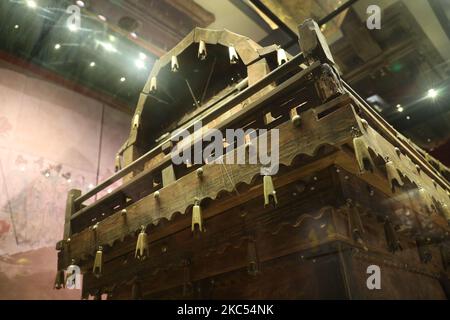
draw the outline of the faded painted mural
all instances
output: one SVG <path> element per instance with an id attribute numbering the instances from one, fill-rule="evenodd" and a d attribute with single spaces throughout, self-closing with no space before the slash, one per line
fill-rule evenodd
<path id="1" fill-rule="evenodd" d="M 130 116 L 116 110 L 97 101 L 61 87 L 0 66 L 0 273 L 8 274 L 7 263 L 12 263 L 10 257 L 27 251 L 45 248 L 54 248 L 56 242 L 62 238 L 64 221 L 66 195 L 68 190 L 74 188 L 80 189 L 84 192 L 113 173 L 115 154 L 128 135 Z M 0 300 L 2 297 L 2 281 L 0 281 Z"/>

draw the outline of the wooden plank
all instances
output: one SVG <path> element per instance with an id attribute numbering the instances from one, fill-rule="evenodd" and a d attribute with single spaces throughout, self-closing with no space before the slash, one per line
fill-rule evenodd
<path id="1" fill-rule="evenodd" d="M 407 143 L 398 138 L 398 132 L 390 125 L 378 114 L 373 110 L 371 106 L 354 91 L 347 83 L 343 82 L 346 90 L 351 94 L 358 107 L 363 110 L 363 117 L 365 117 L 369 124 L 371 126 L 376 130 L 390 143 L 394 146 L 398 146 L 402 152 L 403 152 L 416 162 L 422 169 L 425 172 L 431 177 L 445 190 L 450 191 L 450 186 L 448 182 L 438 175 L 436 171 L 426 160 L 423 156 Z"/>
<path id="2" fill-rule="evenodd" d="M 292 87 L 300 81 L 305 80 L 305 76 L 309 73 L 299 73 L 299 74 L 281 85 L 269 93 L 249 105 L 245 108 L 235 113 L 218 124 L 216 128 L 222 130 L 226 128 L 232 128 L 236 126 L 236 122 L 246 120 L 248 116 L 253 116 L 256 112 L 280 97 L 280 91 L 282 88 L 287 90 Z M 155 167 L 146 169 L 142 172 L 133 177 L 135 178 L 129 181 L 103 197 L 99 200 L 76 213 L 72 218 L 74 220 L 83 215 L 87 212 L 92 211 L 94 207 L 100 206 L 103 202 L 113 198 L 120 194 L 127 193 L 125 189 L 132 187 L 133 184 L 146 179 L 155 171 L 160 170 L 166 165 L 171 162 L 171 156 L 170 154 L 163 157 L 162 161 L 158 162 L 155 162 Z M 121 170 L 127 173 L 127 171 L 137 167 L 139 160 Z M 77 203 L 81 203 L 83 199 L 88 199 L 89 192 L 77 199 Z M 104 182 L 108 185 L 112 181 L 114 181 L 116 176 L 114 176 Z M 317 69 L 318 63 L 308 69 L 311 72 Z M 203 137 L 196 138 L 190 145 L 194 145 L 199 140 Z M 105 184 L 103 183 L 98 186 L 99 188 Z M 91 219 L 95 217 L 90 217 Z"/>
<path id="3" fill-rule="evenodd" d="M 251 86 L 243 90 L 231 98 L 225 101 L 215 108 L 202 116 L 200 120 L 205 123 L 212 120 L 221 112 L 230 108 L 253 95 L 263 88 L 281 77 L 287 72 L 291 71 L 299 65 L 303 60 L 303 55 L 299 54 L 291 60 L 272 71 L 267 76 Z M 140 157 L 106 180 L 101 183 L 85 194 L 76 199 L 76 204 L 79 205 L 96 194 L 120 179 L 127 174 L 133 171 L 137 167 L 142 165 L 160 152 L 161 146 L 171 139 L 167 139 L 157 146 Z M 319 64 L 315 64 L 297 74 L 288 84 L 285 84 L 274 90 L 273 94 L 269 97 L 263 97 L 246 108 L 244 112 L 238 114 L 241 115 L 245 113 L 249 114 L 257 111 L 261 104 L 265 102 L 267 98 L 273 98 L 277 94 L 279 97 L 280 92 L 287 87 L 296 84 L 309 74 L 316 70 Z M 192 129 L 193 124 L 191 124 L 184 129 Z"/>
<path id="4" fill-rule="evenodd" d="M 302 113 L 303 124 L 299 129 L 289 122 L 285 122 L 278 127 L 280 139 L 279 144 L 284 147 L 280 150 L 280 164 L 290 165 L 292 161 L 299 153 L 312 156 L 320 146 L 327 145 L 338 146 L 349 141 L 351 137 L 351 128 L 356 125 L 351 109 L 347 106 L 339 109 L 333 113 L 319 120 L 312 109 Z M 146 212 L 150 211 L 156 214 L 153 219 L 170 218 L 173 212 L 184 213 L 186 209 L 197 197 L 201 199 L 208 198 L 214 199 L 221 190 L 233 191 L 234 186 L 223 181 L 223 165 L 211 164 L 203 167 L 205 179 L 199 180 L 194 172 L 178 179 L 177 183 L 159 190 L 161 202 L 162 200 L 175 194 L 184 195 L 184 198 L 173 199 L 169 206 L 160 207 L 151 196 L 146 202 Z M 234 165 L 228 167 L 229 173 L 233 178 L 235 182 L 250 182 L 254 176 L 260 174 L 260 165 Z M 143 202 L 142 199 L 128 208 L 130 212 L 135 208 L 139 208 Z M 139 217 L 138 227 L 142 224 Z M 337 125 L 335 119 L 339 119 Z M 245 144 L 239 148 L 245 148 Z M 130 228 L 134 225 L 130 222 Z M 333 127 L 334 131 L 328 129 Z"/>
<path id="5" fill-rule="evenodd" d="M 176 178 L 173 165 L 169 165 L 169 166 L 163 169 L 162 172 L 162 181 L 163 187 L 167 187 L 168 186 L 172 183 L 176 181 Z"/>
<path id="6" fill-rule="evenodd" d="M 71 227 L 71 218 L 73 214 L 77 211 L 75 205 L 75 199 L 79 197 L 81 194 L 81 190 L 75 189 L 71 189 L 68 194 L 66 202 L 65 220 L 64 229 L 64 239 L 66 240 L 71 237 L 72 232 Z"/>

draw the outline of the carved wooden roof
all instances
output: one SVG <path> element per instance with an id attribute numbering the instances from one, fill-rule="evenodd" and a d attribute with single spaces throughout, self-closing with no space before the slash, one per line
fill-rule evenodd
<path id="1" fill-rule="evenodd" d="M 218 100 L 235 91 L 237 87 L 251 85 L 262 77 L 275 67 L 278 46 L 263 47 L 247 37 L 225 30 L 212 30 L 200 28 L 195 28 L 177 45 L 157 60 L 149 76 L 141 95 L 134 114 L 134 120 L 138 117 L 140 126 L 139 130 L 132 129 L 127 145 L 131 145 L 137 141 L 137 135 L 141 132 L 145 135 L 147 140 L 154 139 L 144 144 L 147 149 L 159 136 L 174 129 L 182 123 L 187 121 L 207 109 Z M 201 42 L 205 45 L 206 55 L 205 59 L 200 59 L 198 51 Z M 237 56 L 236 62 L 230 62 L 230 47 L 235 49 Z M 176 59 L 178 68 L 174 73 L 172 66 L 172 59 Z M 261 61 L 262 65 L 257 65 L 256 61 Z"/>

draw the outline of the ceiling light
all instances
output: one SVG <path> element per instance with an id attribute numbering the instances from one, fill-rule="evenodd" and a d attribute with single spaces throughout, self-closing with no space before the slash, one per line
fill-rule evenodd
<path id="1" fill-rule="evenodd" d="M 121 77 L 120 80 L 121 82 L 125 82 L 126 80 L 126 78 L 125 77 Z"/>
<path id="2" fill-rule="evenodd" d="M 54 46 L 55 50 L 59 50 L 61 47 L 61 46 L 59 43 Z"/>
<path id="3" fill-rule="evenodd" d="M 102 21 L 106 22 L 106 20 L 107 20 L 105 16 L 101 15 L 98 15 L 98 18 Z"/>
<path id="4" fill-rule="evenodd" d="M 107 42 L 103 42 L 97 41 L 98 44 L 103 47 L 106 51 L 111 52 L 117 52 L 117 50 L 111 43 Z"/>
<path id="5" fill-rule="evenodd" d="M 432 89 L 428 90 L 427 98 L 428 96 L 428 98 L 432 98 L 433 99 L 437 97 L 438 93 L 435 89 Z"/>
<path id="6" fill-rule="evenodd" d="M 19 29 L 20 26 L 16 24 L 14 27 L 14 29 Z"/>
<path id="7" fill-rule="evenodd" d="M 135 32 L 131 32 L 130 35 L 132 38 L 137 39 L 138 37 L 136 33 Z"/>
<path id="8" fill-rule="evenodd" d="M 108 43 L 107 43 L 103 46 L 107 51 L 113 52 L 117 51 L 116 50 L 112 44 Z"/>
<path id="9" fill-rule="evenodd" d="M 135 62 L 136 67 L 140 69 L 144 69 L 145 68 L 145 64 L 143 60 L 139 59 L 138 58 Z"/>
<path id="10" fill-rule="evenodd" d="M 139 58 L 142 60 L 144 60 L 148 57 L 143 53 L 139 53 Z"/>
<path id="11" fill-rule="evenodd" d="M 97 64 L 93 61 L 88 65 L 91 67 L 95 67 L 96 65 Z"/>
<path id="12" fill-rule="evenodd" d="M 72 32 L 76 32 L 78 31 L 78 27 L 74 24 L 68 24 L 68 29 Z"/>
<path id="13" fill-rule="evenodd" d="M 33 9 L 37 7 L 37 5 L 36 1 L 32 0 L 27 0 L 26 3 L 28 7 L 33 8 Z"/>
<path id="14" fill-rule="evenodd" d="M 83 1 L 79 0 L 77 1 L 76 2 L 76 3 L 78 6 L 83 8 L 84 6 L 85 8 L 85 3 Z"/>
<path id="15" fill-rule="evenodd" d="M 399 112 L 403 112 L 404 110 L 404 108 L 400 106 L 400 107 L 397 108 L 398 113 Z"/>
<path id="16" fill-rule="evenodd" d="M 406 116 L 406 119 L 409 120 L 412 118 L 410 116 Z"/>

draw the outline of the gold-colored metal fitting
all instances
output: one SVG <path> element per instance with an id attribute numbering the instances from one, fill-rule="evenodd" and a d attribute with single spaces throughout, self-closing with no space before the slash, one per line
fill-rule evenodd
<path id="1" fill-rule="evenodd" d="M 397 183 L 398 186 L 403 186 L 404 184 L 397 169 L 395 168 L 394 163 L 390 160 L 388 158 L 385 165 L 387 176 L 388 181 L 390 184 L 392 192 L 395 192 L 395 184 Z"/>
<path id="2" fill-rule="evenodd" d="M 156 77 L 152 77 L 150 81 L 150 93 L 155 93 L 157 90 L 157 81 Z"/>
<path id="3" fill-rule="evenodd" d="M 65 287 L 65 274 L 64 270 L 58 270 L 56 274 L 56 276 L 54 284 L 54 289 L 58 289 L 58 290 Z"/>
<path id="4" fill-rule="evenodd" d="M 421 167 L 420 166 L 416 164 L 415 167 L 417 171 L 417 172 L 419 175 L 421 171 Z"/>
<path id="5" fill-rule="evenodd" d="M 145 231 L 145 226 L 141 226 L 141 232 L 139 233 L 136 245 L 135 254 L 135 258 L 140 259 L 138 260 L 143 260 L 148 257 L 149 252 L 148 247 L 148 236 L 146 232 Z"/>
<path id="6" fill-rule="evenodd" d="M 362 125 L 365 130 L 367 130 L 369 126 L 368 122 L 364 119 L 362 117 L 361 120 L 360 119 Z"/>
<path id="7" fill-rule="evenodd" d="M 297 114 L 295 115 L 291 118 L 291 121 L 295 127 L 300 127 L 301 123 L 301 119 L 300 115 Z"/>
<path id="8" fill-rule="evenodd" d="M 237 53 L 234 47 L 233 46 L 229 46 L 231 47 L 228 47 L 229 55 L 230 64 L 236 64 L 238 62 L 239 58 Z"/>
<path id="9" fill-rule="evenodd" d="M 362 234 L 365 232 L 364 229 L 359 210 L 358 209 L 351 199 L 347 199 L 347 203 L 348 221 L 349 229 L 354 240 L 360 243 L 363 243 Z"/>
<path id="10" fill-rule="evenodd" d="M 92 273 L 93 271 L 94 276 L 99 277 L 102 275 L 103 256 L 103 250 L 102 246 L 99 246 L 95 256 Z"/>
<path id="11" fill-rule="evenodd" d="M 278 203 L 275 189 L 273 183 L 272 176 L 264 176 L 263 178 L 264 198 L 264 206 L 269 206 L 267 205 L 271 204 L 274 206 Z"/>
<path id="12" fill-rule="evenodd" d="M 402 247 L 397 235 L 397 234 L 389 218 L 386 218 L 384 225 L 384 228 L 386 239 L 388 246 L 389 250 L 394 253 L 399 250 L 402 250 Z"/>
<path id="13" fill-rule="evenodd" d="M 429 192 L 423 187 L 420 185 L 418 185 L 418 195 L 422 208 L 426 210 L 429 214 L 433 213 L 435 211 L 435 207 L 434 203 L 433 198 Z"/>
<path id="14" fill-rule="evenodd" d="M 247 250 L 247 258 L 248 260 L 247 271 L 250 275 L 254 276 L 258 274 L 259 272 L 259 262 L 257 254 L 256 245 L 255 241 L 253 239 L 249 239 L 248 241 Z"/>
<path id="15" fill-rule="evenodd" d="M 191 228 L 193 233 L 195 229 L 196 224 L 198 226 L 198 230 L 201 232 L 203 232 L 202 220 L 202 216 L 200 204 L 198 199 L 196 199 L 192 210 L 192 226 Z"/>
<path id="16" fill-rule="evenodd" d="M 140 114 L 138 113 L 134 115 L 132 123 L 132 127 L 136 129 L 137 128 L 139 127 L 140 123 Z"/>
<path id="17" fill-rule="evenodd" d="M 298 113 L 296 108 L 294 108 L 289 111 L 290 115 L 291 123 L 296 127 L 300 127 L 301 123 L 301 117 Z"/>
<path id="18" fill-rule="evenodd" d="M 119 171 L 121 168 L 121 158 L 119 154 L 117 154 L 115 158 L 115 172 Z"/>
<path id="19" fill-rule="evenodd" d="M 174 72 L 178 72 L 179 68 L 179 64 L 178 61 L 177 56 L 172 56 L 171 59 L 171 71 Z"/>
<path id="20" fill-rule="evenodd" d="M 277 50 L 277 61 L 279 66 L 287 62 L 288 61 L 286 53 L 284 49 L 280 48 L 278 49 Z"/>
<path id="21" fill-rule="evenodd" d="M 271 112 L 269 112 L 265 114 L 263 120 L 264 118 L 264 123 L 265 125 L 269 125 L 271 123 L 276 120 L 276 118 L 272 116 Z"/>
<path id="22" fill-rule="evenodd" d="M 373 170 L 375 166 L 373 161 L 368 150 L 368 147 L 363 137 L 359 136 L 360 137 L 354 137 L 353 141 L 353 145 L 356 159 L 358 163 L 360 171 L 363 172 L 366 170 L 373 172 Z"/>
<path id="23" fill-rule="evenodd" d="M 204 41 L 202 39 L 199 43 L 198 58 L 201 60 L 205 60 L 207 56 L 206 46 Z"/>
<path id="24" fill-rule="evenodd" d="M 198 168 L 196 171 L 197 176 L 200 180 L 201 179 L 203 178 L 203 174 L 204 174 L 203 168 Z"/>

